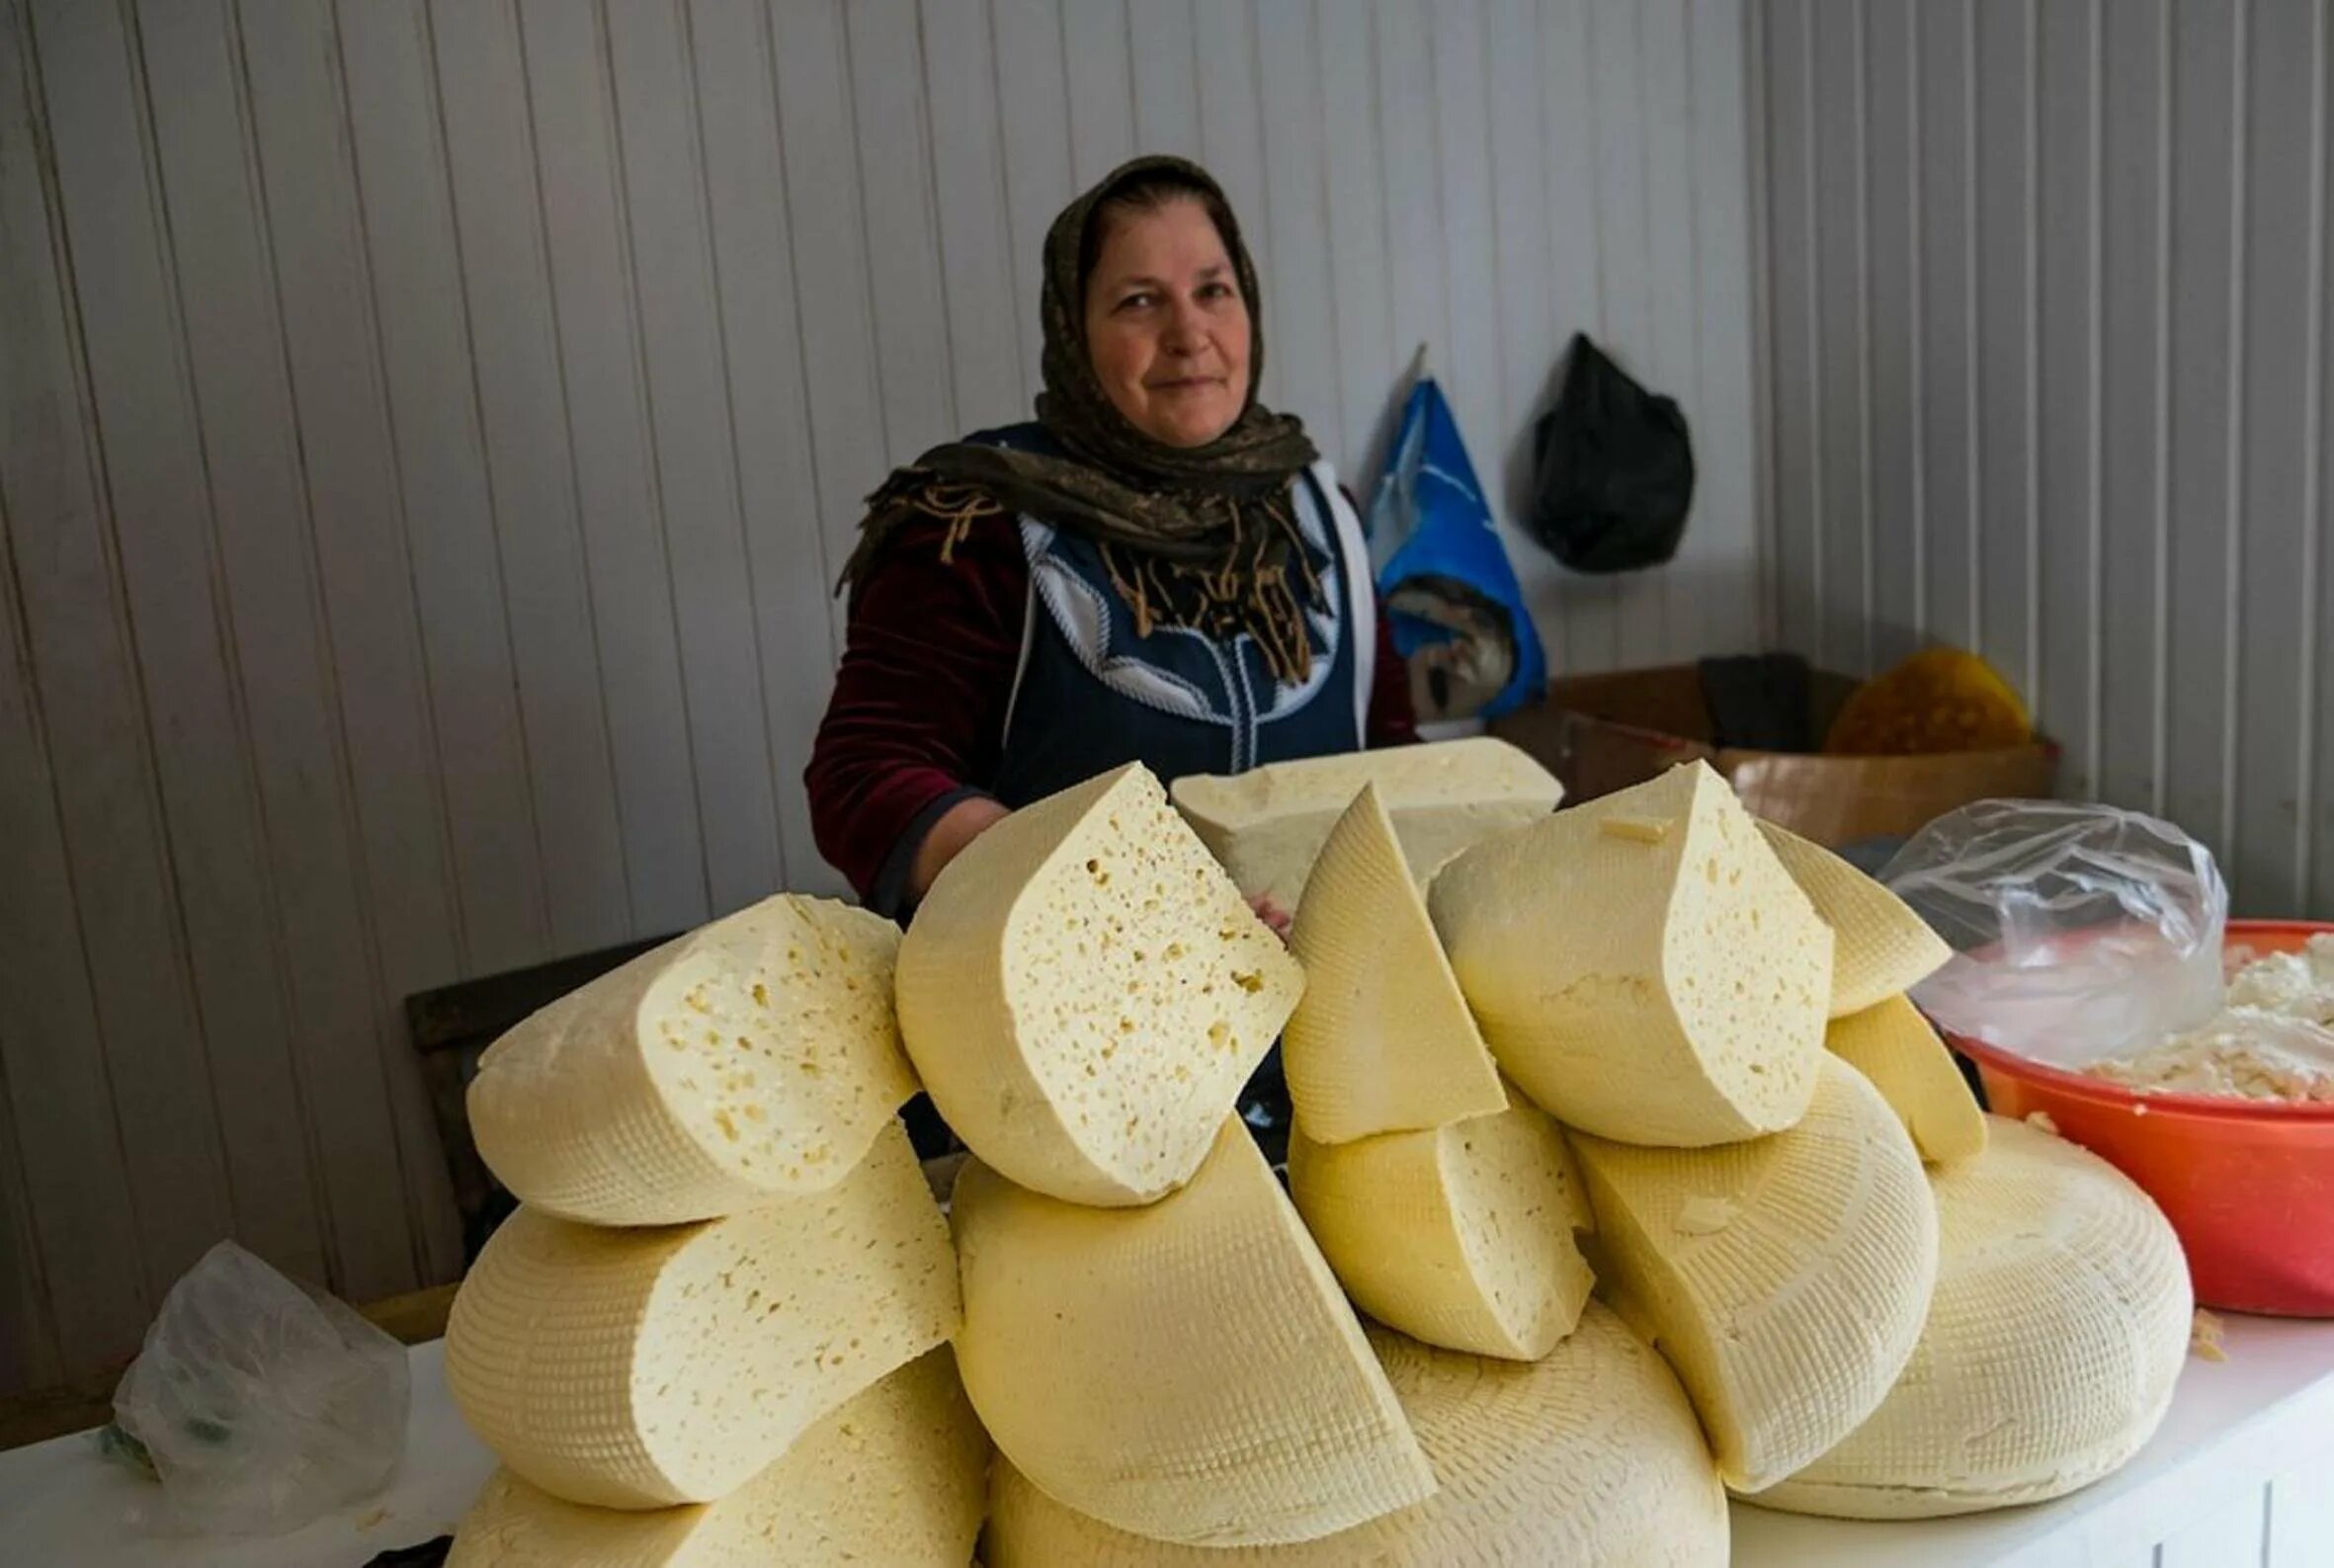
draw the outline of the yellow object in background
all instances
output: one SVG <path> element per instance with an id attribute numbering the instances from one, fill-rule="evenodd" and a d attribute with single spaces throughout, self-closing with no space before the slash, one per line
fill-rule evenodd
<path id="1" fill-rule="evenodd" d="M 2033 739 L 2033 721 L 2023 701 L 2004 677 L 1978 655 L 1962 649 L 1942 646 L 1924 650 L 1859 688 L 1842 706 L 1823 747 L 1828 755 L 1901 755 L 1991 750 L 2023 746 Z"/>

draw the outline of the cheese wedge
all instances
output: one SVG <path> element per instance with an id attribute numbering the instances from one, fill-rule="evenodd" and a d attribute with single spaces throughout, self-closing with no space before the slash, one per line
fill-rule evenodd
<path id="1" fill-rule="evenodd" d="M 1945 965 L 1953 949 L 1894 892 L 1830 850 L 1764 819 L 1758 824 L 1789 873 L 1813 904 L 1820 918 L 1834 931 L 1836 940 L 1830 1012 L 1833 1019 L 1858 1013 L 1910 989 Z"/>
<path id="2" fill-rule="evenodd" d="M 1363 784 L 1375 783 L 1390 815 L 1413 877 L 1422 884 L 1453 855 L 1487 837 L 1528 825 L 1555 809 L 1563 786 L 1532 757 L 1501 739 L 1473 738 L 1273 764 L 1234 776 L 1186 776 L 1173 783 L 1173 801 L 1249 898 L 1266 896 L 1292 914 L 1300 908 L 1311 868 L 1331 829 Z"/>
<path id="3" fill-rule="evenodd" d="M 844 1182 L 820 1195 L 772 1199 L 732 1216 L 686 1226 L 621 1230 L 576 1225 L 522 1208 L 489 1240 L 455 1300 L 447 1335 L 447 1379 L 463 1418 L 512 1472 L 567 1501 L 630 1510 L 720 1499 L 745 1482 L 831 1409 L 955 1334 L 961 1317 L 949 1232 L 902 1128 L 895 1121 Z"/>
<path id="4" fill-rule="evenodd" d="M 1367 783 L 1332 830 L 1311 872 L 1311 897 L 1292 919 L 1289 947 L 1306 970 L 1305 992 L 1288 1023 L 1282 1059 L 1295 1115 L 1315 1140 L 1335 1144 L 1389 1131 L 1431 1127 L 1499 1111 L 1507 1104 L 1495 1067 L 1459 989 L 1408 869 L 1377 786 Z"/>
<path id="5" fill-rule="evenodd" d="M 1946 1162 L 1968 1158 L 1985 1149 L 1987 1121 L 1943 1040 L 1911 1002 L 1898 995 L 1830 1025 L 1826 1045 L 1871 1081 L 1902 1121 L 1925 1161 Z"/>
<path id="6" fill-rule="evenodd" d="M 1429 1349 L 1377 1328 L 1370 1337 L 1443 1485 L 1432 1500 L 1310 1543 L 1224 1550 L 1157 1542 L 1113 1528 L 1052 1501 L 1001 1457 L 992 1470 L 991 1520 L 983 1543 L 988 1568 L 1723 1568 L 1729 1557 L 1729 1526 L 1723 1497 L 1690 1409 L 1668 1367 L 1602 1306 L 1590 1303 L 1575 1334 L 1539 1363 L 1497 1362 Z"/>
<path id="7" fill-rule="evenodd" d="M 1020 1185 L 1075 1202 L 1107 1206 L 1146 1203 L 1182 1185 L 1206 1158 L 1224 1116 L 1297 1002 L 1303 974 L 1279 938 L 1258 920 L 1140 765 L 1131 765 L 1014 812 L 976 838 L 934 881 L 900 949 L 896 995 L 905 1044 L 941 1114 L 978 1158 Z"/>
<path id="8" fill-rule="evenodd" d="M 1048 1494 L 1092 1517 L 1149 1538 L 1214 1546 L 1284 1543 L 1321 1536 L 1424 1500 L 1435 1484 L 1410 1429 L 1336 1281 L 1243 1125 L 1227 1117 L 1210 1156 L 1186 1188 L 1146 1208 L 1111 1211 L 1069 1204 L 1017 1187 L 975 1161 L 960 1175 L 953 1204 L 966 1310 L 957 1352 L 967 1392 L 1000 1450 Z"/>
<path id="9" fill-rule="evenodd" d="M 1465 852 L 1434 880 L 1429 908 L 1463 992 L 1503 1072 L 1561 1122 L 1606 1137 L 1654 1146 L 1701 1147 L 1748 1138 L 1792 1126 L 1813 1094 L 1831 989 L 1831 935 L 1778 862 L 1722 778 L 1696 762 Z"/>
<path id="10" fill-rule="evenodd" d="M 1590 1252 L 1602 1286 L 1625 1295 L 1681 1377 L 1729 1485 L 1752 1493 L 1786 1478 L 1846 1438 L 1876 1410 L 1914 1351 L 1938 1269 L 1938 1218 L 1919 1158 L 1902 1126 L 1872 1086 L 1847 1065 L 1827 1059 L 1807 1117 L 1789 1132 L 1722 1148 L 1683 1151 L 1638 1148 L 1576 1134 L 1573 1141 L 1599 1224 Z"/>
<path id="11" fill-rule="evenodd" d="M 1996 1117 L 1985 1152 L 1931 1173 L 1941 1223 L 1941 1260 L 1933 1303 L 1913 1357 L 1880 1407 L 1847 1439 L 1788 1480 L 1750 1499 L 1765 1508 L 1863 1519 L 1927 1518 L 2034 1503 L 2066 1495 L 2115 1471 L 2143 1446 L 2162 1421 L 2189 1350 L 2193 1302 L 2182 1249 L 2166 1219 L 2144 1193 L 2097 1155 L 2021 1122 Z"/>
<path id="12" fill-rule="evenodd" d="M 536 1013 L 487 1048 L 466 1101 L 478 1152 L 507 1188 L 540 1212 L 604 1225 L 671 1223 L 722 1216 L 777 1195 L 815 1193 L 842 1180 L 917 1087 L 892 1016 L 891 995 L 899 930 L 878 916 L 830 901 L 787 894 L 765 900 L 654 949 Z"/>
<path id="13" fill-rule="evenodd" d="M 844 1563 L 885 1564 L 889 1568 L 964 1568 L 984 1517 L 988 1447 L 944 1346 L 888 1374 L 812 1425 L 777 1459 L 719 1502 L 644 1512 L 624 1512 L 563 1502 L 505 1469 L 497 1472 L 457 1531 L 447 1568 L 825 1568 Z"/>
<path id="14" fill-rule="evenodd" d="M 1560 1134 L 1546 1115 L 1518 1097 L 1506 1110 L 1427 1131 L 1396 1132 L 1340 1144 L 1314 1143 L 1299 1116 L 1290 1143 L 1289 1178 L 1294 1203 L 1348 1293 L 1371 1317 L 1430 1346 L 1515 1360 L 1539 1360 L 1574 1330 L 1594 1279 L 1574 1233 L 1594 1228 L 1581 1179 Z"/>

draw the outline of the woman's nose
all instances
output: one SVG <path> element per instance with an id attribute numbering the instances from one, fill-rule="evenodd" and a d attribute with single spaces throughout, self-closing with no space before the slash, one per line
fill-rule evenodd
<path id="1" fill-rule="evenodd" d="M 1183 299 L 1175 302 L 1169 314 L 1161 335 L 1161 347 L 1168 352 L 1184 355 L 1199 353 L 1207 341 L 1206 325 L 1197 300 Z"/>

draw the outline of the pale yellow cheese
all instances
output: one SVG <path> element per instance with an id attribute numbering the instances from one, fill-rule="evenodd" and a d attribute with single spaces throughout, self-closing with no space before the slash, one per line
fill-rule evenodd
<path id="1" fill-rule="evenodd" d="M 905 1043 L 937 1108 L 978 1158 L 1019 1184 L 1074 1202 L 1112 1206 L 1149 1202 L 1182 1184 L 1206 1156 L 1225 1115 L 1294 1006 L 1303 984 L 1301 969 L 1168 804 L 1158 783 L 1137 763 L 1013 812 L 973 840 L 934 881 L 900 949 L 896 997 Z"/>
<path id="2" fill-rule="evenodd" d="M 1470 738 L 1266 765 L 1235 776 L 1185 776 L 1172 784 L 1175 803 L 1248 897 L 1267 896 L 1292 914 L 1299 908 L 1314 862 L 1334 824 L 1364 784 L 1376 784 L 1414 878 L 1422 884 L 1448 860 L 1476 841 L 1529 824 L 1555 809 L 1563 786 L 1532 757 L 1505 741 L 1490 737 Z"/>
<path id="3" fill-rule="evenodd" d="M 2115 1471 L 2142 1447 L 2161 1423 L 2190 1346 L 2193 1301 L 2180 1242 L 2152 1200 L 2120 1172 L 2086 1150 L 2017 1121 L 1994 1117 L 1984 1153 L 1931 1173 L 1941 1223 L 1941 1258 L 1934 1299 L 1914 1355 L 1879 1409 L 1848 1438 L 1789 1480 L 1751 1499 L 1773 1509 L 1867 1519 L 1926 1518 L 2040 1502 L 2070 1493 Z"/>
<path id="4" fill-rule="evenodd" d="M 456 1532 L 447 1568 L 827 1568 L 851 1562 L 896 1568 L 964 1568 L 984 1518 L 988 1444 L 961 1390 L 950 1352 L 943 1346 L 892 1372 L 813 1424 L 777 1459 L 716 1503 L 626 1513 L 561 1501 L 507 1470 L 498 1471 Z"/>
<path id="5" fill-rule="evenodd" d="M 1830 1024 L 1827 1046 L 1870 1080 L 1899 1116 L 1924 1159 L 1936 1163 L 1968 1158 L 1986 1147 L 1986 1119 L 1942 1039 L 1909 1000 L 1899 995 Z"/>
<path id="6" fill-rule="evenodd" d="M 1497 1073 L 1445 957 L 1375 784 L 1366 783 L 1329 836 L 1312 870 L 1311 895 L 1292 920 L 1289 947 L 1305 968 L 1305 991 L 1287 1027 L 1282 1060 L 1294 1113 L 1312 1138 L 1331 1144 L 1401 1129 L 1428 1128 L 1500 1110 L 1507 1103 Z"/>
<path id="7" fill-rule="evenodd" d="M 1425 1499 L 1435 1484 L 1408 1425 L 1335 1279 L 1243 1125 L 1227 1118 L 1206 1164 L 1183 1190 L 1145 1208 L 1107 1210 L 1066 1203 L 1017 1187 L 975 1161 L 960 1176 L 953 1203 L 966 1312 L 957 1351 L 966 1389 L 999 1449 L 1054 1498 L 1122 1529 L 1159 1539 L 1219 1546 L 1293 1542 L 1330 1533 Z"/>
<path id="8" fill-rule="evenodd" d="M 512 1471 L 558 1498 L 621 1509 L 718 1500 L 779 1456 L 799 1434 L 839 1404 L 953 1335 L 961 1319 L 949 1232 L 902 1128 L 894 1120 L 845 1181 L 819 1195 L 775 1198 L 725 1218 L 681 1226 L 620 1230 L 582 1226 L 521 1208 L 490 1239 L 456 1297 L 447 1337 L 447 1378 L 465 1421 Z"/>
<path id="9" fill-rule="evenodd" d="M 1598 1221 L 1591 1253 L 1602 1288 L 1624 1294 L 1681 1377 L 1729 1484 L 1753 1492 L 1782 1480 L 1845 1439 L 1878 1407 L 1918 1341 L 1938 1267 L 1938 1218 L 1921 1163 L 1904 1128 L 1877 1094 L 1854 1069 L 1827 1057 L 1807 1116 L 1791 1131 L 1721 1148 L 1688 1151 L 1637 1148 L 1578 1134 L 1572 1138 Z"/>
<path id="10" fill-rule="evenodd" d="M 891 993 L 899 932 L 888 920 L 831 901 L 787 894 L 768 899 L 662 946 L 539 1011 L 488 1047 L 467 1097 L 470 1125 L 480 1153 L 505 1187 L 539 1211 L 597 1224 L 655 1224 L 718 1217 L 777 1195 L 812 1193 L 840 1182 L 917 1087 L 892 1016 Z"/>
<path id="11" fill-rule="evenodd" d="M 1433 1499 L 1320 1540 L 1223 1550 L 1142 1539 L 1083 1516 L 1047 1497 L 1000 1456 L 992 1475 L 991 1519 L 982 1549 L 990 1568 L 1722 1568 L 1729 1560 L 1729 1525 L 1723 1497 L 1690 1408 L 1668 1368 L 1609 1311 L 1591 1302 L 1576 1332 L 1542 1362 L 1518 1363 L 1432 1350 L 1378 1328 L 1370 1337 L 1442 1483 Z"/>
<path id="12" fill-rule="evenodd" d="M 1515 1360 L 1539 1360 L 1574 1329 L 1594 1279 L 1574 1234 L 1594 1227 L 1581 1179 L 1558 1130 L 1545 1114 L 1519 1097 L 1505 1110 L 1426 1131 L 1394 1132 L 1340 1144 L 1314 1143 L 1300 1116 L 1291 1139 L 1289 1173 L 1293 1201 L 1350 1296 L 1371 1317 L 1430 1346 Z"/>
<path id="13" fill-rule="evenodd" d="M 1944 965 L 1952 955 L 1952 949 L 1894 892 L 1830 850 L 1764 819 L 1759 824 L 1782 863 L 1836 936 L 1831 1016 L 1837 1018 L 1861 1012 L 1910 989 Z"/>
<path id="14" fill-rule="evenodd" d="M 1782 867 L 1722 778 L 1699 762 L 1468 850 L 1441 872 L 1430 889 L 1430 910 L 1463 993 L 1502 1071 L 1565 1125 L 1635 1143 L 1699 1148 L 1792 1126 L 1813 1094 L 1831 989 L 1832 935 Z"/>

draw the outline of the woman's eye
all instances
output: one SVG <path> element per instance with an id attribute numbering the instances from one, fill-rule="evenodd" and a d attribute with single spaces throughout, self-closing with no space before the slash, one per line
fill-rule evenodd
<path id="1" fill-rule="evenodd" d="M 1233 292 L 1228 285 L 1218 282 L 1206 286 L 1202 291 L 1204 297 L 1214 299 L 1227 297 Z"/>
<path id="2" fill-rule="evenodd" d="M 1125 295 L 1120 302 L 1117 308 L 1121 310 L 1147 308 L 1156 301 L 1156 296 L 1147 291 Z"/>

